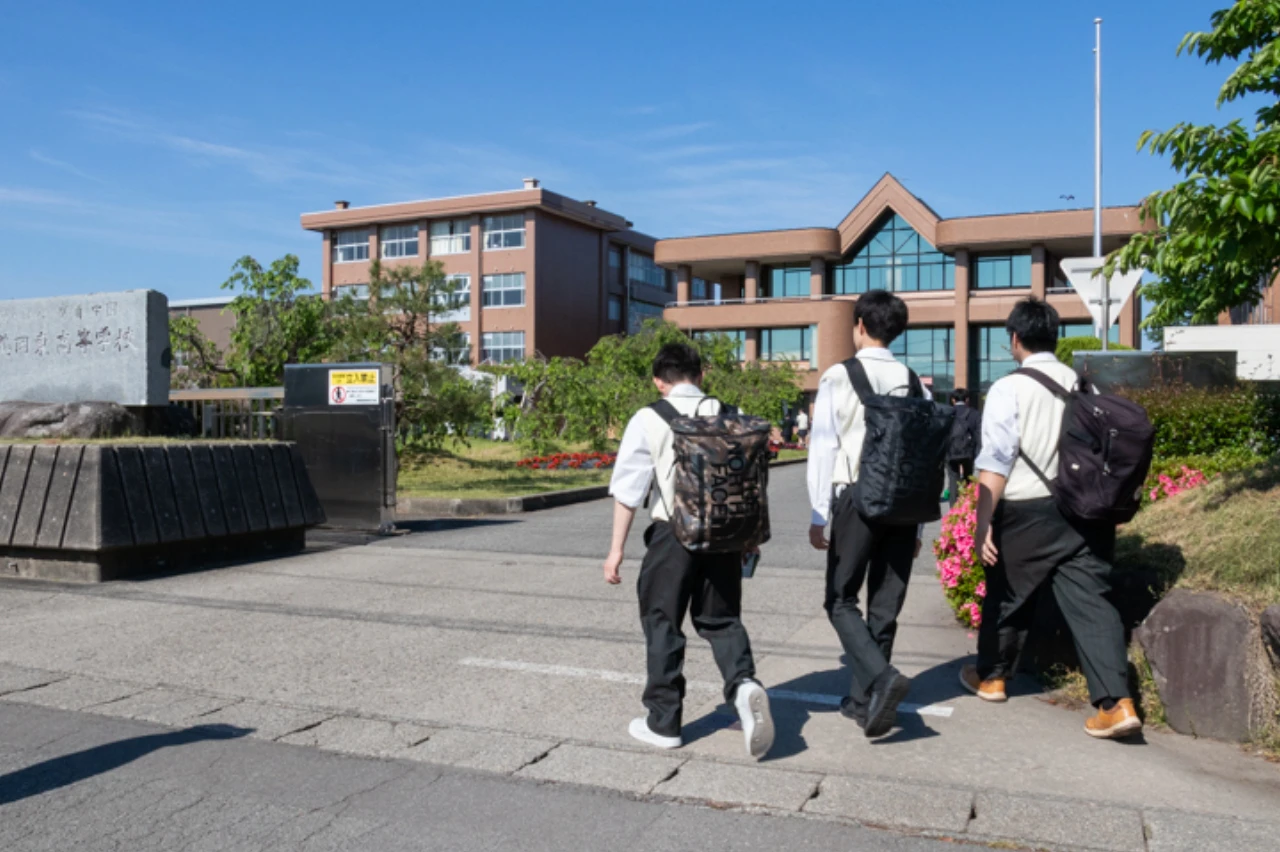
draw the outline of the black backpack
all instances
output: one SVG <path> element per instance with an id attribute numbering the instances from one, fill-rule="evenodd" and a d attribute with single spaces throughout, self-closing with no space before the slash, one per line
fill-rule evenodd
<path id="1" fill-rule="evenodd" d="M 1104 521 L 1117 524 L 1131 520 L 1140 508 L 1142 490 L 1152 462 L 1155 430 L 1142 406 L 1118 396 L 1091 392 L 1088 378 L 1080 377 L 1078 390 L 1069 392 L 1047 375 L 1034 369 L 1022 368 L 1014 373 L 1034 379 L 1066 404 L 1058 447 L 1059 459 L 1058 478 L 1052 482 L 1020 449 L 1020 456 L 1047 486 L 1064 514 L 1084 521 Z"/>
<path id="2" fill-rule="evenodd" d="M 866 431 L 860 458 L 860 471 L 853 492 L 854 508 L 867 519 L 893 525 L 913 525 L 940 519 L 940 498 L 944 485 L 946 456 L 954 415 L 953 407 L 938 405 L 926 397 L 918 375 L 909 370 L 909 395 L 905 398 L 874 393 L 861 361 L 855 358 L 843 363 L 864 410 Z"/>
<path id="3" fill-rule="evenodd" d="M 770 538 L 767 490 L 771 424 L 765 419 L 741 414 L 733 406 L 724 406 L 713 416 L 684 416 L 666 399 L 649 406 L 672 428 L 675 459 L 673 505 L 667 507 L 675 539 L 689 551 L 721 553 L 750 551 Z"/>
<path id="4" fill-rule="evenodd" d="M 977 457 L 980 444 L 981 419 L 977 412 L 968 406 L 960 407 L 956 406 L 955 416 L 949 440 L 947 456 L 948 461 L 961 460 L 973 460 Z"/>

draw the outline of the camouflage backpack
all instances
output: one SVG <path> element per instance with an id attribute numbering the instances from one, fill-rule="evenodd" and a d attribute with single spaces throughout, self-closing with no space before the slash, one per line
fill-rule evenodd
<path id="1" fill-rule="evenodd" d="M 770 538 L 767 492 L 770 426 L 768 420 L 740 414 L 735 407 L 722 406 L 715 416 L 683 416 L 669 401 L 663 400 L 650 406 L 672 428 L 674 456 L 674 505 L 668 507 L 675 538 L 689 551 L 718 553 L 750 551 Z"/>

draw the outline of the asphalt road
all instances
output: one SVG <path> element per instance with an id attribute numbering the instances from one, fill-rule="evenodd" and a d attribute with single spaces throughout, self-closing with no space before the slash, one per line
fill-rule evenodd
<path id="1" fill-rule="evenodd" d="M 613 852 L 799 850 L 890 852 L 937 852 L 957 845 L 834 823 L 731 812 L 671 803 L 645 802 L 586 789 L 540 785 L 406 761 L 359 758 L 243 737 L 243 729 L 220 727 L 174 729 L 130 721 L 14 704 L 0 704 L 0 849 L 121 852 L 221 850 L 305 851 L 482 850 L 609 850 Z"/>

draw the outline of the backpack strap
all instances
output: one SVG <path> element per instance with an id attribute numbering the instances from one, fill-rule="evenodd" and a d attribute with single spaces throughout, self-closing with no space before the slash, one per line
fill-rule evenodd
<path id="1" fill-rule="evenodd" d="M 1069 393 L 1057 382 L 1041 371 L 1029 368 L 1022 367 L 1012 373 L 1012 375 L 1021 375 L 1032 379 L 1055 395 L 1056 397 L 1065 402 L 1069 400 Z"/>
<path id="2" fill-rule="evenodd" d="M 648 407 L 659 415 L 669 426 L 674 419 L 680 417 L 680 413 L 673 404 L 666 399 L 662 399 L 652 404 Z"/>
<path id="3" fill-rule="evenodd" d="M 925 395 L 922 384 L 917 374 L 908 367 L 909 379 L 908 388 L 909 386 L 908 396 L 920 398 L 924 398 Z"/>
<path id="4" fill-rule="evenodd" d="M 868 398 L 876 395 L 870 383 L 864 365 L 855 357 L 842 362 L 855 392 L 864 405 Z"/>

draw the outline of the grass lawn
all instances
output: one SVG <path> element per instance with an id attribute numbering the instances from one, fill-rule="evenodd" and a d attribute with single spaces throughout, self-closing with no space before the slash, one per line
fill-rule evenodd
<path id="1" fill-rule="evenodd" d="M 796 450 L 784 449 L 779 451 L 777 461 L 789 461 L 799 459 L 807 459 L 807 450 Z"/>
<path id="2" fill-rule="evenodd" d="M 455 445 L 436 452 L 409 450 L 401 453 L 398 486 L 399 493 L 407 497 L 476 499 L 510 497 L 607 484 L 612 470 L 528 470 L 516 467 L 516 462 L 530 455 L 512 443 L 481 440 L 473 440 L 470 447 Z M 586 451 L 586 447 L 565 447 L 566 452 Z"/>

